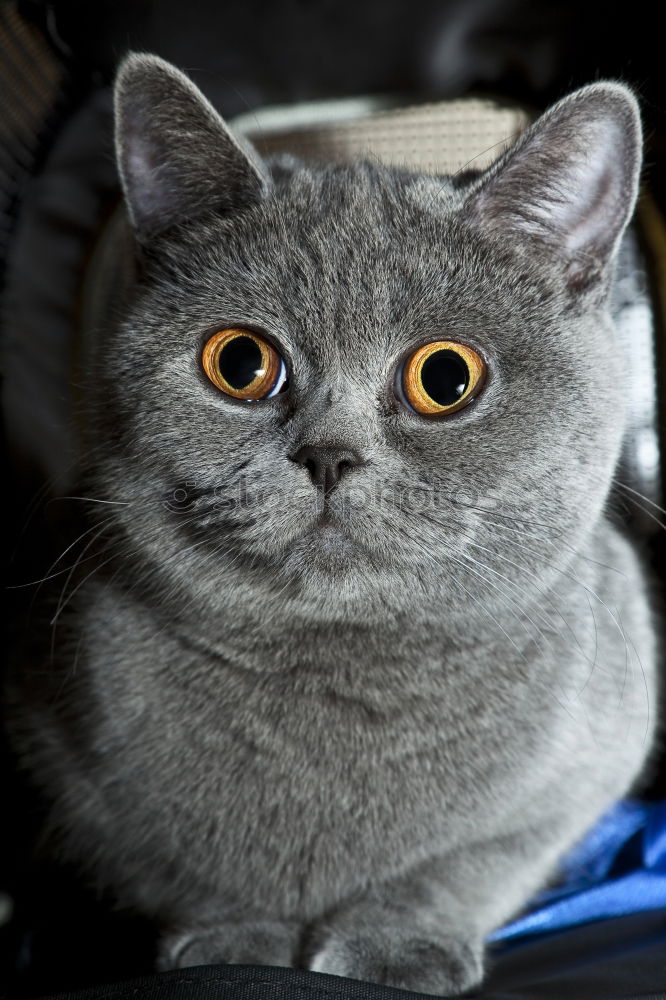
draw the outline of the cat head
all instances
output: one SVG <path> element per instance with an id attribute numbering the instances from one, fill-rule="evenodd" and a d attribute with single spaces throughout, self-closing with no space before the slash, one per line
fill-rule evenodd
<path id="1" fill-rule="evenodd" d="M 323 586 L 331 601 L 367 580 L 385 603 L 406 604 L 416 593 L 460 600 L 478 588 L 478 564 L 495 565 L 523 543 L 522 561 L 546 581 L 555 550 L 575 552 L 602 512 L 622 434 L 622 365 L 606 303 L 616 249 L 634 208 L 640 167 L 641 127 L 635 98 L 623 85 L 602 82 L 583 88 L 550 109 L 488 171 L 470 178 L 427 177 L 370 163 L 310 166 L 286 159 L 266 163 L 229 128 L 187 77 L 157 57 L 134 54 L 122 62 L 115 91 L 117 157 L 138 266 L 128 303 L 101 349 L 95 377 L 98 435 L 104 444 L 96 475 L 108 494 L 128 503 L 116 515 L 136 552 L 157 567 L 163 580 L 214 600 L 221 587 L 252 575 L 308 593 Z"/>

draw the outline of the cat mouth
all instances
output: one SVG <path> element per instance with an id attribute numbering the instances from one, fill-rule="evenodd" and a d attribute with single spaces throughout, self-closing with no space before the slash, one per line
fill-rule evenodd
<path id="1" fill-rule="evenodd" d="M 329 511 L 323 511 L 315 520 L 309 529 L 307 533 L 328 542 L 330 540 L 331 542 L 336 538 L 344 539 L 351 542 L 352 538 L 350 533 L 341 522 L 338 518 Z"/>
<path id="2" fill-rule="evenodd" d="M 342 544 L 350 545 L 355 544 L 354 534 L 350 529 L 346 519 L 341 517 L 329 503 L 324 503 L 318 510 L 316 514 L 302 532 L 301 538 L 309 540 L 317 546 L 332 547 Z"/>
<path id="3" fill-rule="evenodd" d="M 354 512 L 342 498 L 333 497 L 329 494 L 320 492 L 316 505 L 302 525 L 299 534 L 301 558 L 307 563 L 322 564 L 330 569 L 375 559 L 377 554 L 369 547 L 359 524 L 355 522 Z"/>
<path id="4" fill-rule="evenodd" d="M 318 491 L 313 511 L 314 516 L 306 532 L 326 532 L 331 531 L 345 533 L 345 524 L 339 508 L 335 502 L 335 498 L 331 496 L 332 491 Z"/>
<path id="5" fill-rule="evenodd" d="M 315 530 L 319 530 L 323 531 L 327 530 L 342 531 L 342 527 L 336 517 L 331 512 L 329 507 L 326 505 L 316 519 L 314 525 Z"/>
<path id="6" fill-rule="evenodd" d="M 364 539 L 360 538 L 347 519 L 329 509 L 323 509 L 301 536 L 311 555 L 317 560 L 322 557 L 332 559 L 336 566 L 340 560 L 357 564 L 360 558 L 374 559 L 375 554 L 368 547 Z"/>

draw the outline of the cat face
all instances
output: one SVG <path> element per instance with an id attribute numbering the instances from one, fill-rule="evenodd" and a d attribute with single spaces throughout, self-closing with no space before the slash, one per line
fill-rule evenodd
<path id="1" fill-rule="evenodd" d="M 471 582 L 480 565 L 504 572 L 522 544 L 521 562 L 546 581 L 555 547 L 575 550 L 602 510 L 622 434 L 622 369 L 604 302 L 612 258 L 636 197 L 640 131 L 632 95 L 612 84 L 589 87 L 552 109 L 492 170 L 462 186 L 453 179 L 427 178 L 368 164 L 311 168 L 284 160 L 269 168 L 240 146 L 186 78 L 153 57 L 129 57 L 117 84 L 118 151 L 129 214 L 142 257 L 141 272 L 123 319 L 103 346 L 96 373 L 100 435 L 107 442 L 97 474 L 107 489 L 128 495 L 117 515 L 135 547 L 160 564 L 166 580 L 186 574 L 192 588 L 214 592 L 227 568 L 286 581 L 328 581 L 333 588 L 393 574 L 409 587 L 445 591 L 450 580 Z M 423 414 L 409 399 L 405 372 L 424 345 L 461 344 L 483 367 L 480 387 L 464 405 Z M 212 382 L 201 359 L 212 336 L 224 330 L 246 330 L 245 351 L 266 343 L 282 373 L 273 395 L 253 401 L 235 397 Z"/>

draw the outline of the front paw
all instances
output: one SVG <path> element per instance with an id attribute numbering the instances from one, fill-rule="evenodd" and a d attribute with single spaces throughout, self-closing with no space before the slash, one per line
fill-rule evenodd
<path id="1" fill-rule="evenodd" d="M 159 945 L 157 966 L 160 971 L 202 965 L 227 963 L 238 964 L 289 966 L 293 964 L 299 941 L 301 928 L 295 923 L 261 920 L 251 921 L 246 920 L 237 922 L 222 922 L 210 926 L 172 932 L 163 936 Z"/>
<path id="2" fill-rule="evenodd" d="M 332 937 L 310 960 L 308 966 L 312 971 L 323 972 L 419 992 L 454 996 L 479 984 L 483 975 L 482 946 L 475 947 L 452 936 L 443 936 L 434 941 L 398 932 L 393 935 L 385 931 L 381 933 L 372 932 L 347 938 Z"/>

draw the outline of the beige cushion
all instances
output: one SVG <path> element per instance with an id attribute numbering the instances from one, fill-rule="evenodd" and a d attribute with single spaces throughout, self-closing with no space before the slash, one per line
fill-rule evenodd
<path id="1" fill-rule="evenodd" d="M 497 104 L 489 100 L 470 98 L 409 106 L 389 107 L 391 100 L 386 98 L 363 98 L 310 104 L 280 108 L 268 108 L 236 118 L 232 124 L 235 129 L 244 133 L 263 155 L 289 152 L 309 162 L 339 162 L 359 158 L 376 158 L 384 163 L 431 173 L 452 173 L 465 168 L 482 169 L 493 161 L 529 123 L 531 117 L 520 107 Z"/>

